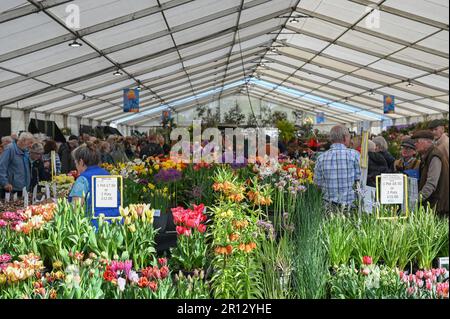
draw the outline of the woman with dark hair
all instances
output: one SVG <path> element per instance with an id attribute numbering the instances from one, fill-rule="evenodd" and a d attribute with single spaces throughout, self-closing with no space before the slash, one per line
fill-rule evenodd
<path id="1" fill-rule="evenodd" d="M 61 174 L 61 163 L 60 158 L 57 151 L 57 145 L 55 141 L 53 140 L 47 140 L 44 145 L 44 153 L 42 157 L 45 169 L 51 173 L 51 152 L 53 151 L 55 152 L 56 170 L 53 174 L 57 175 Z"/>
<path id="2" fill-rule="evenodd" d="M 102 168 L 98 167 L 101 161 L 101 156 L 100 152 L 93 143 L 88 142 L 74 150 L 72 154 L 74 159 L 79 176 L 76 181 L 69 195 L 69 200 L 76 203 L 80 203 L 85 206 L 86 213 L 93 217 L 93 224 L 97 229 L 98 225 L 98 217 L 102 214 L 108 219 L 119 217 L 120 215 L 118 208 L 103 208 L 97 209 L 97 207 L 93 213 L 92 204 L 92 196 L 93 191 L 92 178 L 94 176 L 107 176 L 111 174 Z"/>

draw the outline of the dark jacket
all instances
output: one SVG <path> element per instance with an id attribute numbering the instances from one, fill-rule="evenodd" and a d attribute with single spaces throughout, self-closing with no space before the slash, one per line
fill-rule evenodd
<path id="1" fill-rule="evenodd" d="M 30 188 L 31 190 L 42 181 L 50 181 L 51 179 L 51 174 L 48 174 L 48 171 L 44 169 L 44 164 L 42 160 L 36 160 L 31 163 L 31 183 Z"/>
<path id="2" fill-rule="evenodd" d="M 382 151 L 384 152 L 380 152 L 380 153 L 384 158 L 386 161 L 389 168 L 390 172 L 394 172 L 394 168 L 395 158 L 387 151 Z"/>
<path id="3" fill-rule="evenodd" d="M 71 150 L 68 144 L 69 143 L 64 143 L 59 147 L 58 154 L 60 159 L 61 165 L 61 172 L 62 174 L 66 174 L 77 169 L 73 158 L 71 154 Z"/>
<path id="4" fill-rule="evenodd" d="M 441 161 L 442 165 L 441 172 L 438 184 L 434 192 L 427 200 L 425 204 L 430 204 L 430 206 L 436 208 L 437 213 L 442 216 L 448 216 L 449 214 L 449 165 L 447 158 L 437 147 L 433 146 L 422 158 L 420 169 L 419 192 L 424 187 L 427 181 L 428 175 L 428 170 L 432 160 L 434 157 L 438 157 Z"/>
<path id="5" fill-rule="evenodd" d="M 164 151 L 162 147 L 158 144 L 154 143 L 150 143 L 146 145 L 145 145 L 141 151 L 140 153 L 140 157 L 141 159 L 149 157 L 154 157 L 162 155 L 164 155 Z"/>
<path id="6" fill-rule="evenodd" d="M 387 163 L 385 159 L 381 153 L 373 152 L 369 152 L 368 154 L 369 158 L 368 163 L 368 170 L 367 185 L 372 187 L 376 187 L 376 177 L 382 174 L 388 173 L 391 171 L 390 170 Z"/>

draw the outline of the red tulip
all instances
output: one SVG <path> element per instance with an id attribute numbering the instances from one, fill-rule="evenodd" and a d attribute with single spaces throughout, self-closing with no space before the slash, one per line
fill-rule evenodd
<path id="1" fill-rule="evenodd" d="M 177 226 L 176 229 L 178 235 L 184 235 L 187 229 L 185 227 L 181 226 Z"/>
<path id="2" fill-rule="evenodd" d="M 158 288 L 158 283 L 154 281 L 153 281 L 149 283 L 148 286 L 153 292 L 156 292 Z"/>
<path id="3" fill-rule="evenodd" d="M 203 224 L 200 224 L 197 229 L 200 233 L 205 233 L 207 228 L 207 226 Z"/>
<path id="4" fill-rule="evenodd" d="M 363 259 L 363 264 L 366 265 L 371 265 L 373 262 L 372 257 L 368 256 L 364 256 Z"/>
<path id="5" fill-rule="evenodd" d="M 167 264 L 167 258 L 159 258 L 158 261 L 159 265 L 164 266 L 168 265 Z"/>
<path id="6" fill-rule="evenodd" d="M 166 266 L 164 266 L 160 269 L 161 279 L 164 279 L 168 277 L 169 273 L 169 268 Z"/>

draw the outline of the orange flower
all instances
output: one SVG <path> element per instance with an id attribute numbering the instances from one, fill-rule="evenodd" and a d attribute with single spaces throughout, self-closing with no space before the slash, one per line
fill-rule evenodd
<path id="1" fill-rule="evenodd" d="M 230 241 L 235 242 L 233 241 L 238 241 L 240 237 L 240 235 L 235 233 L 234 233 L 230 235 L 229 236 Z"/>
<path id="2" fill-rule="evenodd" d="M 229 246 L 226 246 L 226 254 L 228 255 L 232 254 L 233 250 L 233 247 L 231 245 L 227 245 Z"/>
<path id="3" fill-rule="evenodd" d="M 246 247 L 247 246 L 243 243 L 241 243 L 238 247 L 239 250 L 244 251 L 245 251 Z"/>
<path id="4" fill-rule="evenodd" d="M 149 282 L 147 278 L 148 277 L 141 277 L 140 279 L 139 277 L 138 285 L 140 288 L 144 288 L 148 286 Z"/>

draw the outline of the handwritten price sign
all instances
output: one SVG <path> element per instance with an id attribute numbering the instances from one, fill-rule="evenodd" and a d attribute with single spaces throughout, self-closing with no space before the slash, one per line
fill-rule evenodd
<path id="1" fill-rule="evenodd" d="M 118 208 L 118 182 L 117 178 L 111 178 L 97 177 L 95 180 L 95 207 L 106 208 Z"/>
<path id="2" fill-rule="evenodd" d="M 381 204 L 404 204 L 404 191 L 405 187 L 404 182 L 404 176 L 400 174 L 382 174 L 381 177 L 381 187 L 380 191 L 381 195 Z"/>

